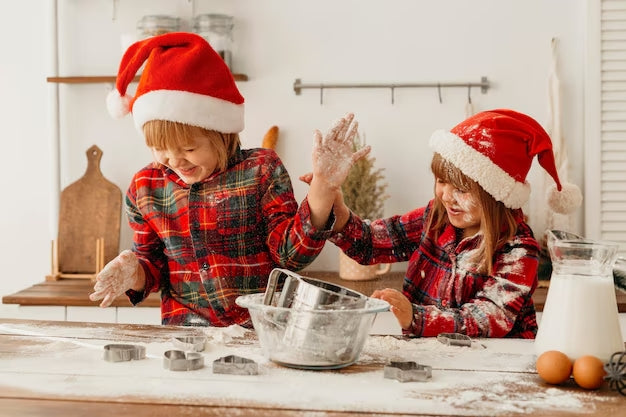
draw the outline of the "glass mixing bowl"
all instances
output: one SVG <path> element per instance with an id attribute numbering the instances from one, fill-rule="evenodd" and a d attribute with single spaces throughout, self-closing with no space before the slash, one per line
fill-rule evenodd
<path id="1" fill-rule="evenodd" d="M 264 293 L 239 296 L 235 302 L 240 306 L 248 309 L 264 355 L 272 361 L 284 366 L 303 369 L 335 369 L 348 366 L 356 362 L 361 352 L 377 313 L 389 310 L 389 304 L 381 299 L 367 298 L 364 308 L 352 309 L 328 309 L 319 310 L 287 308 L 264 304 Z"/>

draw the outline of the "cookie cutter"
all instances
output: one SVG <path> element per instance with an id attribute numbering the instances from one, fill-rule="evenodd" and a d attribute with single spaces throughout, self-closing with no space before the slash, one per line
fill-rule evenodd
<path id="1" fill-rule="evenodd" d="M 181 337 L 176 337 L 172 338 L 172 343 L 179 349 L 187 351 L 198 352 L 204 351 L 207 338 L 200 336 L 185 336 Z"/>
<path id="2" fill-rule="evenodd" d="M 204 365 L 204 358 L 202 354 L 194 352 L 186 352 L 179 350 L 169 350 L 164 352 L 163 365 L 164 368 L 172 371 L 187 371 L 201 369 Z"/>
<path id="3" fill-rule="evenodd" d="M 118 362 L 145 359 L 145 348 L 144 346 L 129 344 L 108 344 L 104 346 L 104 360 L 111 362 Z"/>
<path id="4" fill-rule="evenodd" d="M 451 346 L 462 346 L 471 347 L 473 343 L 478 345 L 483 348 L 486 348 L 486 346 L 478 341 L 472 339 L 468 336 L 463 334 L 457 333 L 441 333 L 437 336 L 437 340 L 442 343 Z"/>
<path id="5" fill-rule="evenodd" d="M 258 375 L 258 364 L 253 360 L 235 355 L 229 355 L 216 359 L 213 363 L 213 373 L 240 375 Z"/>
<path id="6" fill-rule="evenodd" d="M 440 333 L 437 337 L 438 341 L 444 344 L 452 346 L 466 346 L 471 347 L 472 343 L 472 339 L 468 336 L 463 334 L 457 333 Z"/>
<path id="7" fill-rule="evenodd" d="M 402 361 L 391 361 L 390 364 L 384 367 L 384 378 L 395 379 L 400 382 L 425 381 L 432 377 L 432 367 L 427 365 L 422 365 L 412 361 L 400 362 Z"/>

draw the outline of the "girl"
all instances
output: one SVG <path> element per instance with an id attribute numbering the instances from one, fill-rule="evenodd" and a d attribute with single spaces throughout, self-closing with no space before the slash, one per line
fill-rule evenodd
<path id="1" fill-rule="evenodd" d="M 570 184 L 560 184 L 554 162 L 550 138 L 535 120 L 520 113 L 504 109 L 478 113 L 449 131 L 437 131 L 429 142 L 434 151 L 431 167 L 435 180 L 434 199 L 425 206 L 405 214 L 372 221 L 360 219 L 346 207 L 340 195 L 336 196 L 334 203 L 336 222 L 330 240 L 360 264 L 370 264 L 409 261 L 402 291 L 387 288 L 375 291 L 371 296 L 388 301 L 405 334 L 417 336 L 435 336 L 443 332 L 457 332 L 473 337 L 504 337 L 535 338 L 537 327 L 532 295 L 536 287 L 539 247 L 529 226 L 525 223 L 521 207 L 528 199 L 530 188 L 525 179 L 533 159 L 537 154 L 540 165 L 554 178 L 557 187 L 551 193 L 549 203 L 555 211 L 568 212 L 580 205 L 582 199 L 579 188 Z"/>
<path id="2" fill-rule="evenodd" d="M 101 307 L 109 306 L 115 298 L 125 293 L 133 304 L 139 303 L 152 292 L 161 291 L 161 323 L 173 325 L 251 326 L 248 310 L 237 306 L 234 301 L 239 295 L 264 291 L 270 271 L 276 267 L 298 270 L 312 262 L 322 249 L 330 230 L 326 223 L 312 224 L 311 215 L 332 220 L 329 207 L 312 214 L 306 201 L 298 208 L 287 171 L 274 151 L 267 149 L 241 149 L 238 132 L 243 129 L 243 100 L 225 63 L 201 36 L 189 33 L 171 33 L 144 40 L 132 45 L 122 58 L 115 89 L 109 99 L 109 109 L 113 115 L 122 116 L 132 111 L 135 124 L 153 153 L 155 161 L 135 174 L 127 191 L 125 203 L 130 225 L 134 232 L 133 250 L 125 250 L 98 274 L 90 300 L 102 300 Z M 326 137 L 326 141 L 343 140 L 351 121 L 342 118 Z M 126 89 L 145 61 L 145 65 L 134 98 L 126 97 Z M 316 201 L 317 184 L 312 184 L 310 197 Z"/>

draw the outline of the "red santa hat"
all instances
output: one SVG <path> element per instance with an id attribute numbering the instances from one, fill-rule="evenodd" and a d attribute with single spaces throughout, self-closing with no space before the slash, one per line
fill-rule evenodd
<path id="1" fill-rule="evenodd" d="M 555 164 L 555 160 L 550 137 L 537 121 L 526 115 L 507 109 L 498 109 L 477 113 L 448 131 L 442 130 L 437 131 L 431 136 L 430 143 L 432 149 L 459 169 L 478 184 L 498 201 L 513 209 L 521 208 L 528 200 L 530 193 L 530 186 L 526 181 L 526 177 L 531 167 L 533 159 L 537 155 L 539 164 L 553 178 L 555 185 L 548 190 L 547 200 L 549 205 L 555 212 L 568 214 L 581 205 L 582 197 L 580 189 L 574 184 L 560 182 Z"/>
<path id="2" fill-rule="evenodd" d="M 204 38 L 196 34 L 184 32 L 175 32 L 152 37 L 135 43 L 128 48 L 121 61 L 114 90 L 110 92 L 107 98 L 107 107 L 112 116 L 120 118 L 132 111 L 136 127 L 141 131 L 144 124 L 152 120 L 164 120 L 183 123 L 225 133 L 237 133 L 242 131 L 244 126 L 244 100 L 237 88 L 233 76 L 225 63 Z M 134 97 L 127 96 L 127 88 L 145 61 L 145 66 L 140 78 Z"/>

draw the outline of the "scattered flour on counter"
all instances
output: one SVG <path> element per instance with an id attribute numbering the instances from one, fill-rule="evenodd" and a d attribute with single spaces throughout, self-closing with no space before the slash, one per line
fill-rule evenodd
<path id="1" fill-rule="evenodd" d="M 510 353 L 506 351 L 498 351 L 497 347 L 492 347 L 493 341 L 485 339 L 473 342 L 471 347 L 445 345 L 433 338 L 419 338 L 403 339 L 392 336 L 368 337 L 359 360 L 371 361 L 377 363 L 382 363 L 390 361 L 413 361 L 439 369 L 498 371 L 521 372 L 535 372 L 535 358 L 532 341 L 517 341 L 518 344 L 527 344 L 527 350 L 519 353 Z M 484 354 L 489 351 L 489 355 Z"/>
<path id="2" fill-rule="evenodd" d="M 426 414 L 458 414 L 459 410 L 472 415 L 496 415 L 514 412 L 531 414 L 536 410 L 583 411 L 595 394 L 541 386 L 536 375 L 528 372 L 528 364 L 534 361 L 532 354 L 497 352 L 488 356 L 480 345 L 469 348 L 444 345 L 434 339 L 401 339 L 393 337 L 369 337 L 358 363 L 342 371 L 307 371 L 282 367 L 271 362 L 264 356 L 254 332 L 237 326 L 222 328 L 202 328 L 202 332 L 210 339 L 204 352 L 205 367 L 197 371 L 173 372 L 162 367 L 163 352 L 172 349 L 171 332 L 158 332 L 157 340 L 144 339 L 148 359 L 127 362 L 111 363 L 103 360 L 102 345 L 109 343 L 127 343 L 133 336 L 125 333 L 119 339 L 83 340 L 79 344 L 58 335 L 60 329 L 53 329 L 51 337 L 46 328 L 34 328 L 0 325 L 0 330 L 5 334 L 47 333 L 43 339 L 24 338 L 18 352 L 0 355 L 0 386 L 13 390 L 35 391 L 51 398 L 99 398 L 140 397 L 143 402 L 204 405 L 241 405 L 329 411 L 379 412 L 408 413 L 418 410 Z M 384 378 L 381 364 L 397 359 L 412 360 L 433 366 L 433 377 L 427 382 L 404 383 Z M 230 354 L 246 357 L 259 363 L 259 375 L 249 376 L 212 374 L 212 361 Z M 493 371 L 506 365 L 518 374 L 508 374 Z M 467 372 L 468 367 L 486 370 L 482 372 Z"/>
<path id="3" fill-rule="evenodd" d="M 203 328 L 205 334 L 212 339 L 212 342 L 222 344 L 231 342 L 235 339 L 240 338 L 244 338 L 248 332 L 252 331 L 238 325 L 232 325 L 227 327 L 222 328 L 214 327 L 209 327 Z"/>
<path id="4" fill-rule="evenodd" d="M 529 388 L 536 386 L 536 382 L 526 381 L 516 379 L 511 381 L 510 386 L 502 382 L 491 385 L 488 390 L 481 390 L 476 387 L 460 387 L 460 392 L 456 395 L 443 400 L 455 406 L 465 409 L 474 409 L 479 410 L 494 409 L 501 412 L 514 413 L 531 413 L 537 410 L 553 409 L 563 411 L 581 411 L 585 403 L 583 398 L 585 394 L 577 395 L 555 388 L 549 388 L 543 391 L 520 392 L 519 387 L 525 385 Z M 489 383 L 488 379 L 483 381 L 479 378 L 476 383 Z"/>

